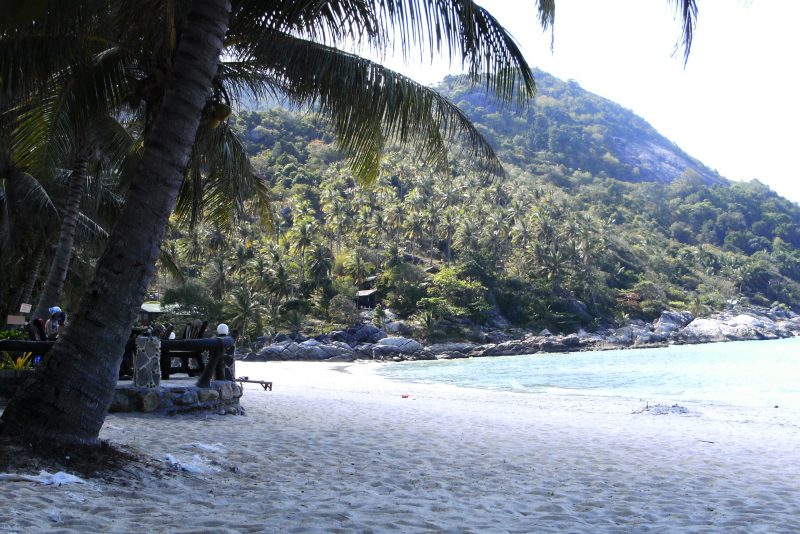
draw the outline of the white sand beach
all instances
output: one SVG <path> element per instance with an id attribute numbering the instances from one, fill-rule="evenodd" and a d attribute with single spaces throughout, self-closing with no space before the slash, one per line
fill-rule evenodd
<path id="1" fill-rule="evenodd" d="M 245 416 L 194 415 L 190 416 L 110 415 L 100 437 L 130 447 L 177 467 L 174 476 L 117 484 L 93 480 L 59 486 L 17 481 L 0 481 L 0 532 L 649 532 L 800 532 L 800 424 L 795 413 L 780 409 L 742 410 L 729 407 L 688 407 L 691 413 L 659 415 L 641 411 L 645 401 L 498 392 L 393 382 L 375 375 L 376 364 L 276 363 L 237 363 L 238 374 L 274 381 L 274 392 L 265 392 L 257 385 L 245 385 Z"/>

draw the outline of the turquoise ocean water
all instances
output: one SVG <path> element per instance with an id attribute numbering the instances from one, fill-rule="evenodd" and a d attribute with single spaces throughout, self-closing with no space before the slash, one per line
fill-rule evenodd
<path id="1" fill-rule="evenodd" d="M 674 346 L 663 348 L 479 358 L 443 361 L 405 362 L 383 366 L 379 372 L 388 378 L 412 382 L 449 384 L 455 386 L 521 392 L 645 399 L 657 402 L 719 404 L 748 407 L 780 407 L 800 412 L 800 337 L 768 341 L 753 341 Z"/>

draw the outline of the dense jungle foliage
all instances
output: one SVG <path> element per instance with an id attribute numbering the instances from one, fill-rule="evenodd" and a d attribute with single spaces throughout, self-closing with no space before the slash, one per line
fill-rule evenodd
<path id="1" fill-rule="evenodd" d="M 666 308 L 688 309 L 699 315 L 723 307 L 728 299 L 748 298 L 753 304 L 795 306 L 800 296 L 800 208 L 756 181 L 733 184 L 688 156 L 627 109 L 538 71 L 539 95 L 526 110 L 501 108 L 482 93 L 448 78 L 438 89 L 460 106 L 497 148 L 508 174 L 501 178 L 489 176 L 454 155 L 448 170 L 422 166 L 411 153 L 397 150 L 386 157 L 378 181 L 371 188 L 357 185 L 322 119 L 276 106 L 263 111 L 241 111 L 235 118 L 255 171 L 269 181 L 272 198 L 272 229 L 247 217 L 226 228 L 203 219 L 193 231 L 175 225 L 167 245 L 186 276 L 186 284 L 167 290 L 164 302 L 200 307 L 199 312 L 229 320 L 253 335 L 270 328 L 301 329 L 311 319 L 344 323 L 356 312 L 350 305 L 358 290 L 376 285 L 379 317 L 385 307 L 432 330 L 460 324 L 503 323 L 497 312 L 516 326 L 567 330 L 637 318 L 650 319 Z"/>

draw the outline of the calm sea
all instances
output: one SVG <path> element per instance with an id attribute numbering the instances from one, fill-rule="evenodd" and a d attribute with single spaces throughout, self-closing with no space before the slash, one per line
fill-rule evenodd
<path id="1" fill-rule="evenodd" d="M 522 392 L 633 398 L 654 400 L 658 402 L 694 402 L 753 407 L 771 407 L 778 404 L 782 408 L 800 410 L 800 337 L 770 341 L 753 341 L 674 346 L 663 348 L 479 358 L 443 361 L 408 362 L 383 366 L 379 372 L 389 378 L 412 382 L 439 383 L 465 387 Z"/>

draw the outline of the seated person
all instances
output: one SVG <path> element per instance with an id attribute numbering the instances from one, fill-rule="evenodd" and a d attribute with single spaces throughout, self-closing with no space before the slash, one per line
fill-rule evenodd
<path id="1" fill-rule="evenodd" d="M 45 323 L 45 334 L 48 340 L 55 340 L 58 336 L 62 327 L 63 327 L 66 321 L 66 315 L 59 306 L 54 306 L 49 309 L 50 317 Z"/>

